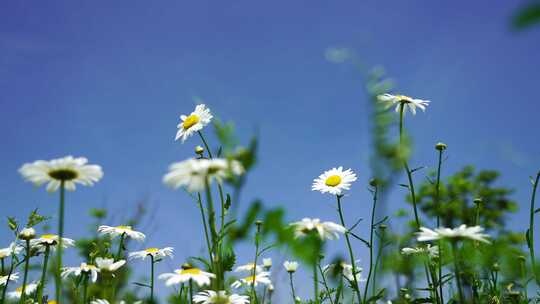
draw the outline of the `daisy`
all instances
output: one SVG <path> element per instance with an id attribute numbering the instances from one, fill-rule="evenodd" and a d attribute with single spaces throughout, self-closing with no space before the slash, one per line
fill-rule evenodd
<path id="1" fill-rule="evenodd" d="M 36 237 L 36 232 L 34 228 L 30 227 L 26 227 L 19 232 L 19 238 L 25 240 L 30 240 Z"/>
<path id="2" fill-rule="evenodd" d="M 401 253 L 405 255 L 411 255 L 418 254 L 422 255 L 426 254 L 430 257 L 432 258 L 440 256 L 439 255 L 439 250 L 438 246 L 433 246 L 429 244 L 425 247 L 418 247 L 410 248 L 408 247 L 402 248 Z"/>
<path id="3" fill-rule="evenodd" d="M 395 105 L 396 106 L 395 111 L 399 113 L 402 104 L 404 108 L 404 114 L 407 109 L 414 115 L 416 114 L 416 108 L 418 107 L 424 112 L 430 101 L 426 100 L 416 99 L 403 95 L 394 95 L 386 93 L 381 95 L 377 96 L 378 101 L 386 104 L 387 109 Z"/>
<path id="4" fill-rule="evenodd" d="M 105 299 L 96 299 L 94 300 L 93 300 L 89 303 L 92 304 L 109 304 L 109 301 Z"/>
<path id="5" fill-rule="evenodd" d="M 115 262 L 113 258 L 105 258 L 99 257 L 95 259 L 96 266 L 102 271 L 109 272 L 114 272 L 120 268 L 124 265 L 125 265 L 126 261 L 122 259 L 116 262 Z"/>
<path id="6" fill-rule="evenodd" d="M 353 275 L 354 271 L 352 265 L 345 262 L 341 262 L 337 264 L 330 264 L 325 266 L 324 268 L 324 272 L 330 271 L 339 271 L 346 279 L 352 282 L 354 279 Z M 357 282 L 364 282 L 365 280 L 362 276 L 363 268 L 359 266 L 360 265 L 355 265 L 356 277 Z M 339 269 L 336 269 L 337 265 L 339 265 Z M 356 264 L 358 264 L 359 261 L 357 259 Z"/>
<path id="7" fill-rule="evenodd" d="M 7 284 L 9 277 L 9 281 L 17 281 L 19 277 L 18 273 L 13 273 L 10 275 L 0 276 L 0 286 L 3 286 Z"/>
<path id="8" fill-rule="evenodd" d="M 253 276 L 249 276 L 236 281 L 231 284 L 231 287 L 235 288 L 239 288 L 243 285 L 251 286 L 252 284 L 255 288 L 258 284 L 262 284 L 267 285 L 271 284 L 271 281 L 269 277 L 270 273 L 268 272 L 260 272 Z"/>
<path id="9" fill-rule="evenodd" d="M 50 160 L 51 161 L 38 160 L 32 163 L 24 164 L 19 170 L 20 174 L 27 180 L 38 186 L 48 183 L 46 189 L 49 193 L 57 190 L 63 181 L 66 190 L 74 191 L 76 187 L 76 183 L 88 186 L 92 185 L 103 177 L 103 173 L 101 167 L 97 165 L 87 165 L 87 159 L 83 157 L 75 158 L 72 156 L 67 156 L 63 158 Z"/>
<path id="10" fill-rule="evenodd" d="M 341 195 L 345 190 L 349 190 L 352 182 L 356 181 L 357 177 L 356 176 L 351 169 L 343 170 L 343 166 L 338 168 L 333 168 L 330 170 L 326 171 L 317 178 L 314 181 L 312 185 L 312 191 L 318 191 L 322 193 L 329 193 L 335 195 Z"/>
<path id="11" fill-rule="evenodd" d="M 206 290 L 199 293 L 193 297 L 193 302 L 200 304 L 250 304 L 248 296 L 233 294 L 229 296 L 225 291 L 221 291 L 217 292 L 212 290 Z"/>
<path id="12" fill-rule="evenodd" d="M 18 245 L 14 242 L 12 242 L 8 247 L 0 249 L 0 260 L 11 256 L 13 255 L 17 255 L 24 249 L 22 246 Z"/>
<path id="13" fill-rule="evenodd" d="M 263 258 L 263 267 L 267 270 L 271 268 L 272 266 L 272 259 L 270 258 Z"/>
<path id="14" fill-rule="evenodd" d="M 188 282 L 192 280 L 200 287 L 207 285 L 210 285 L 211 278 L 215 278 L 214 274 L 204 271 L 198 268 L 185 265 L 180 269 L 175 270 L 174 273 L 167 273 L 161 274 L 158 278 L 165 281 L 166 286 L 177 285 L 183 283 Z"/>
<path id="15" fill-rule="evenodd" d="M 285 261 L 283 264 L 284 267 L 287 272 L 292 273 L 296 272 L 296 271 L 298 267 L 298 262 L 292 261 Z"/>
<path id="16" fill-rule="evenodd" d="M 420 228 L 421 231 L 417 233 L 417 240 L 421 242 L 431 241 L 443 239 L 461 240 L 467 239 L 487 243 L 491 243 L 487 240 L 490 236 L 486 234 L 483 234 L 484 228 L 478 226 L 468 227 L 465 225 L 461 225 L 457 228 L 437 228 L 433 230 L 425 227 Z"/>
<path id="17" fill-rule="evenodd" d="M 117 226 L 110 226 L 102 225 L 98 227 L 98 232 L 102 235 L 108 235 L 112 238 L 114 238 L 118 236 L 128 237 L 134 239 L 138 241 L 144 241 L 145 237 L 143 233 L 133 230 L 131 226 L 123 226 L 125 225 Z"/>
<path id="18" fill-rule="evenodd" d="M 166 257 L 172 257 L 173 255 L 173 248 L 171 247 L 166 247 L 161 249 L 159 248 L 148 248 L 144 250 L 140 251 L 133 252 L 128 255 L 129 259 L 134 259 L 139 258 L 143 260 L 144 260 L 149 256 L 153 257 L 153 259 L 156 259 Z"/>
<path id="19" fill-rule="evenodd" d="M 34 248 L 39 251 L 43 251 L 47 246 L 51 246 L 53 250 L 55 249 L 57 244 L 58 244 L 59 239 L 59 235 L 49 234 L 44 234 L 46 235 L 41 235 L 39 238 L 33 239 L 30 242 L 31 247 Z M 67 238 L 62 238 L 62 247 L 64 248 L 71 247 L 75 245 L 75 241 L 71 239 Z"/>
<path id="20" fill-rule="evenodd" d="M 240 175 L 244 173 L 244 169 L 238 160 L 214 159 L 188 159 L 184 161 L 175 163 L 169 166 L 169 171 L 163 178 L 163 182 L 174 189 L 181 187 L 186 187 L 189 192 L 196 192 L 204 190 L 207 183 L 210 185 L 215 178 L 219 182 L 232 175 Z"/>
<path id="21" fill-rule="evenodd" d="M 247 264 L 238 266 L 235 270 L 235 272 L 252 272 L 255 267 L 255 272 L 261 272 L 262 270 L 261 266 L 257 265 L 256 264 L 256 267 L 254 263 L 249 263 Z"/>
<path id="22" fill-rule="evenodd" d="M 338 224 L 329 221 L 321 223 L 319 218 L 312 219 L 308 218 L 304 218 L 302 221 L 291 223 L 295 228 L 295 236 L 300 237 L 304 236 L 312 232 L 316 232 L 322 240 L 328 239 L 329 240 L 334 240 L 339 238 L 339 233 L 344 234 L 347 230 L 346 228 Z"/>
<path id="23" fill-rule="evenodd" d="M 7 293 L 7 297 L 11 299 L 16 300 L 20 299 L 22 295 L 23 286 L 20 286 L 13 291 Z M 38 286 L 38 284 L 36 283 L 28 283 L 30 284 L 26 284 L 25 290 L 25 294 L 26 296 L 30 295 L 36 291 Z"/>
<path id="24" fill-rule="evenodd" d="M 61 274 L 62 278 L 66 278 L 71 275 L 77 276 L 81 276 L 81 274 L 85 274 L 90 276 L 92 282 L 95 283 L 97 279 L 98 275 L 98 273 L 101 270 L 94 265 L 82 262 L 80 266 L 76 267 L 66 267 L 62 268 L 62 272 Z"/>
<path id="25" fill-rule="evenodd" d="M 204 127 L 209 124 L 213 117 L 209 109 L 203 104 L 198 104 L 195 109 L 189 116 L 181 115 L 180 117 L 182 121 L 177 125 L 178 130 L 176 135 L 175 140 L 181 139 L 183 143 L 188 137 L 192 136 L 195 132 L 200 131 Z"/>

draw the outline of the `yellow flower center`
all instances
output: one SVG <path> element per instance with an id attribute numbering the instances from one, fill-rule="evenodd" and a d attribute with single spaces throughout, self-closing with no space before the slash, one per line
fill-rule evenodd
<path id="1" fill-rule="evenodd" d="M 243 280 L 248 283 L 252 283 L 256 281 L 256 276 L 249 276 L 243 279 Z"/>
<path id="2" fill-rule="evenodd" d="M 23 286 L 18 287 L 16 288 L 16 292 L 22 293 L 20 292 L 22 292 Z"/>
<path id="3" fill-rule="evenodd" d="M 411 102 L 412 98 L 408 96 L 402 95 L 395 95 L 395 96 L 399 103 L 400 102 L 407 103 Z"/>
<path id="4" fill-rule="evenodd" d="M 145 252 L 149 253 L 150 254 L 154 254 L 158 252 L 160 250 L 157 248 L 148 248 L 144 250 L 146 251 Z"/>
<path id="5" fill-rule="evenodd" d="M 128 230 L 132 230 L 131 226 L 126 226 L 120 225 L 122 226 L 116 226 L 115 228 L 119 229 Z"/>
<path id="6" fill-rule="evenodd" d="M 194 125 L 199 122 L 199 118 L 197 115 L 193 114 L 192 114 L 189 116 L 183 121 L 182 126 L 184 130 L 186 130 L 190 128 Z"/>
<path id="7" fill-rule="evenodd" d="M 44 239 L 48 240 L 52 240 L 56 239 L 57 236 L 53 234 L 44 234 L 46 235 L 42 235 L 41 238 Z"/>
<path id="8" fill-rule="evenodd" d="M 326 180 L 325 183 L 327 186 L 334 187 L 340 184 L 341 182 L 341 177 L 337 175 L 331 175 L 333 176 L 329 176 Z"/>
<path id="9" fill-rule="evenodd" d="M 57 301 L 55 300 L 50 300 L 46 303 L 49 304 L 57 304 Z"/>
<path id="10" fill-rule="evenodd" d="M 56 169 L 49 172 L 48 171 L 48 175 L 52 178 L 56 180 L 65 181 L 67 181 L 75 179 L 78 177 L 78 172 L 74 170 L 66 168 L 61 168 L 63 169 Z"/>
<path id="11" fill-rule="evenodd" d="M 199 275 L 201 274 L 201 270 L 197 268 L 190 268 L 186 269 L 178 270 L 176 272 L 181 275 Z"/>

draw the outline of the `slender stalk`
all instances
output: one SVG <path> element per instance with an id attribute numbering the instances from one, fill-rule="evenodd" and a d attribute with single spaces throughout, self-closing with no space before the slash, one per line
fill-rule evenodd
<path id="1" fill-rule="evenodd" d="M 123 233 L 120 238 L 119 244 L 116 256 L 116 259 L 119 260 L 122 258 L 122 253 L 124 245 L 122 244 L 124 243 L 126 234 L 124 233 Z"/>
<path id="2" fill-rule="evenodd" d="M 43 304 L 43 291 L 46 285 L 46 274 L 48 264 L 48 260 L 50 251 L 50 247 L 49 245 L 45 245 L 45 250 L 43 264 L 41 279 L 39 283 L 39 287 L 37 294 L 38 299 L 37 299 L 39 304 Z"/>
<path id="3" fill-rule="evenodd" d="M 86 273 L 88 274 L 85 274 L 83 288 L 83 304 L 87 304 L 88 286 L 89 277 L 90 273 Z"/>
<path id="4" fill-rule="evenodd" d="M 29 239 L 25 240 L 26 244 L 25 250 L 26 249 L 25 261 L 24 270 L 23 284 L 22 286 L 21 297 L 19 303 L 23 304 L 24 302 L 25 304 L 26 294 L 26 287 L 28 275 L 30 256 L 30 240 Z"/>
<path id="5" fill-rule="evenodd" d="M 458 252 L 457 243 L 454 241 L 452 241 L 452 248 L 454 259 L 454 269 L 455 273 L 456 283 L 458 290 L 460 301 L 459 303 L 465 303 L 464 293 L 463 292 L 461 280 L 459 264 L 458 257 Z"/>
<path id="6" fill-rule="evenodd" d="M 261 300 L 261 304 L 264 304 L 266 299 L 267 287 L 265 284 L 263 291 L 262 299 Z"/>
<path id="7" fill-rule="evenodd" d="M 373 270 L 373 261 L 374 229 L 375 229 L 374 225 L 376 206 L 377 204 L 378 188 L 375 184 L 374 188 L 373 197 L 373 203 L 371 215 L 370 235 L 369 248 L 369 270 L 367 279 L 364 291 L 364 301 L 367 301 L 367 297 L 369 288 L 369 285 L 371 278 Z M 353 270 L 353 276 L 356 277 L 356 274 Z"/>
<path id="8" fill-rule="evenodd" d="M 343 275 L 341 272 L 339 276 L 340 277 L 334 300 L 334 302 L 335 304 L 339 304 L 340 297 L 343 289 Z"/>
<path id="9" fill-rule="evenodd" d="M 189 291 L 190 303 L 193 304 L 193 283 L 191 278 L 189 281 Z"/>
<path id="10" fill-rule="evenodd" d="M 211 150 L 203 135 L 201 131 L 197 131 L 197 132 L 203 143 L 208 154 L 210 159 L 214 158 L 213 157 Z"/>
<path id="11" fill-rule="evenodd" d="M 526 267 L 526 260 L 524 256 L 520 256 L 519 261 L 520 259 L 520 271 L 523 278 L 523 283 L 521 284 L 525 287 L 523 287 L 525 299 L 528 301 L 528 294 L 527 287 L 528 283 Z"/>
<path id="12" fill-rule="evenodd" d="M 292 293 L 293 303 L 296 303 L 296 296 L 293 280 L 293 272 L 289 272 L 289 278 L 291 290 Z"/>
<path id="13" fill-rule="evenodd" d="M 334 304 L 330 293 L 330 289 L 327 283 L 326 278 L 322 269 L 319 262 L 318 264 L 317 262 L 317 266 L 322 279 L 323 285 L 325 288 L 326 292 L 331 304 Z"/>
<path id="14" fill-rule="evenodd" d="M 253 264 L 253 269 L 251 274 L 252 278 L 251 291 L 251 300 L 253 300 L 249 303 L 254 303 L 256 304 L 258 301 L 256 292 L 255 287 L 257 263 L 257 261 L 259 253 L 259 239 L 260 239 L 259 235 L 261 227 L 261 222 L 257 221 L 256 224 L 255 245 L 255 254 Z"/>
<path id="15" fill-rule="evenodd" d="M 319 298 L 319 288 L 318 284 L 319 284 L 318 280 L 317 263 L 316 261 L 313 265 L 313 272 L 314 290 L 314 302 L 315 304 L 319 304 L 320 303 Z"/>
<path id="16" fill-rule="evenodd" d="M 15 268 L 15 264 L 14 253 L 12 252 L 9 272 L 7 276 L 6 283 L 3 288 L 2 292 L 2 296 L 0 302 L 0 304 L 4 304 L 5 303 L 6 293 L 8 286 L 10 282 L 11 277 Z"/>
<path id="17" fill-rule="evenodd" d="M 533 189 L 531 198 L 530 211 L 530 220 L 528 234 L 528 244 L 530 255 L 533 275 L 538 286 L 540 286 L 540 275 L 537 274 L 535 253 L 534 248 L 534 228 L 535 202 L 536 192 L 538 185 L 540 177 L 540 170 L 536 176 L 535 180 L 533 184 Z"/>
<path id="18" fill-rule="evenodd" d="M 348 248 L 349 255 L 351 263 L 353 275 L 354 289 L 357 295 L 359 302 L 361 302 L 361 298 L 362 299 L 356 274 L 356 264 L 353 251 L 352 248 L 348 231 L 345 234 L 346 243 Z M 336 195 L 337 199 L 338 211 L 341 225 L 346 228 L 341 203 L 341 195 Z"/>
<path id="19" fill-rule="evenodd" d="M 203 205 L 202 204 L 201 194 L 199 192 L 198 194 L 198 198 L 197 203 L 201 212 L 201 216 L 203 225 L 205 238 L 207 246 L 210 264 L 211 264 L 213 269 L 213 260 L 212 251 L 211 253 L 212 248 L 210 242 L 207 224 L 206 222 L 206 218 Z"/>
<path id="20" fill-rule="evenodd" d="M 63 247 L 64 223 L 64 216 L 65 194 L 65 182 L 61 180 L 60 191 L 59 216 L 58 229 L 58 234 L 59 238 L 57 247 L 56 258 L 55 284 L 55 295 L 57 304 L 60 304 L 62 300 L 61 297 L 61 290 L 62 286 L 61 277 L 62 259 Z"/>
<path id="21" fill-rule="evenodd" d="M 223 279 L 221 271 L 219 265 L 221 262 L 221 258 L 218 254 L 218 250 L 217 246 L 218 240 L 218 236 L 216 228 L 216 219 L 214 207 L 211 193 L 210 184 L 207 178 L 205 188 L 207 202 L 208 216 L 208 225 L 210 230 L 210 234 L 212 243 L 212 248 L 211 252 L 213 253 L 214 259 L 214 271 L 216 275 L 216 289 L 221 288 Z"/>
<path id="22" fill-rule="evenodd" d="M 152 255 L 150 255 L 151 267 L 151 271 L 150 288 L 151 291 L 150 294 L 151 303 L 154 303 L 154 263 L 154 256 Z"/>
<path id="23" fill-rule="evenodd" d="M 435 189 L 435 202 L 437 213 L 437 227 L 440 227 L 440 181 L 441 177 L 442 157 L 444 149 L 439 149 L 437 175 Z M 441 285 L 442 279 L 442 257 L 439 251 L 439 256 L 437 263 L 438 269 L 438 276 L 437 283 L 439 290 L 439 295 L 441 303 L 444 303 L 443 288 L 442 283 Z M 442 241 L 438 241 L 439 250 L 440 251 L 442 247 Z"/>
<path id="24" fill-rule="evenodd" d="M 1 270 L 0 275 L 2 275 L 3 276 L 5 272 L 5 265 L 4 258 L 0 258 L 1 266 Z"/>

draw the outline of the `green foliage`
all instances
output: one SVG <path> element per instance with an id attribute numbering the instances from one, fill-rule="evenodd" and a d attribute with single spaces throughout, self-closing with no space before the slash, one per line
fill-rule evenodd
<path id="1" fill-rule="evenodd" d="M 540 3 L 537 2 L 533 2 L 520 8 L 517 13 L 513 16 L 512 21 L 512 26 L 516 29 L 520 30 L 532 27 L 540 22 Z"/>

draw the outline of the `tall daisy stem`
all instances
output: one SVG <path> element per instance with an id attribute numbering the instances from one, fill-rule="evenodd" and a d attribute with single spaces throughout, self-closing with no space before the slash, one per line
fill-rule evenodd
<path id="1" fill-rule="evenodd" d="M 296 303 L 296 295 L 294 285 L 293 276 L 293 272 L 289 272 L 289 279 L 291 291 L 292 293 L 293 303 Z"/>
<path id="2" fill-rule="evenodd" d="M 37 295 L 38 299 L 37 299 L 39 304 L 43 304 L 43 291 L 46 285 L 46 279 L 48 262 L 50 250 L 50 246 L 49 245 L 45 245 L 45 251 L 44 255 L 42 272 L 41 277 L 41 281 L 40 279 Z"/>
<path id="3" fill-rule="evenodd" d="M 452 241 L 452 248 L 454 260 L 454 267 L 456 282 L 456 284 L 458 288 L 459 297 L 460 301 L 459 303 L 465 303 L 464 293 L 463 292 L 461 280 L 460 270 L 458 256 L 458 249 L 456 241 Z"/>
<path id="4" fill-rule="evenodd" d="M 24 302 L 25 304 L 26 294 L 26 288 L 28 275 L 30 256 L 30 241 L 28 238 L 26 241 L 26 245 L 25 249 L 26 251 L 25 258 L 24 273 L 22 289 L 21 293 L 21 297 L 19 303 L 23 304 Z"/>
<path id="5" fill-rule="evenodd" d="M 252 303 L 256 304 L 258 301 L 256 292 L 255 287 L 257 271 L 257 261 L 259 253 L 259 252 L 260 231 L 262 223 L 258 221 L 256 223 L 255 245 L 255 254 L 253 264 L 252 276 L 252 280 L 251 289 L 252 299 L 251 303 Z"/>
<path id="6" fill-rule="evenodd" d="M 535 255 L 534 240 L 534 225 L 535 217 L 534 219 L 535 211 L 535 205 L 536 191 L 539 183 L 540 175 L 540 170 L 537 174 L 533 184 L 533 189 L 531 198 L 530 211 L 530 220 L 527 238 L 528 242 L 529 251 L 531 260 L 532 270 L 536 282 L 539 287 L 540 285 L 540 275 L 537 274 L 536 261 Z"/>
<path id="7" fill-rule="evenodd" d="M 376 207 L 377 203 L 378 195 L 378 188 L 375 184 L 373 195 L 373 203 L 371 215 L 370 235 L 369 248 L 369 270 L 367 279 L 364 291 L 364 301 L 367 301 L 367 297 L 371 278 L 373 271 L 373 254 L 374 238 L 374 234 L 375 226 L 374 224 Z M 356 277 L 356 273 L 353 269 L 353 276 Z"/>
<path id="8" fill-rule="evenodd" d="M 154 256 L 152 255 L 150 255 L 151 269 L 150 287 L 150 295 L 151 303 L 154 303 L 154 267 L 155 265 L 154 260 Z"/>
<path id="9" fill-rule="evenodd" d="M 83 304 L 87 304 L 88 288 L 89 275 L 91 274 L 87 273 L 89 274 L 85 274 L 83 286 Z"/>
<path id="10" fill-rule="evenodd" d="M 314 290 L 314 302 L 315 304 L 319 304 L 320 303 L 319 298 L 319 287 L 317 267 L 317 262 L 314 262 L 313 267 L 313 272 Z"/>
<path id="11" fill-rule="evenodd" d="M 352 268 L 353 275 L 354 291 L 356 292 L 358 299 L 359 302 L 363 302 L 360 300 L 362 299 L 356 274 L 357 274 L 356 268 L 356 264 L 354 255 L 351 244 L 349 235 L 349 231 L 347 230 L 345 234 L 346 243 L 348 248 L 349 256 Z M 337 203 L 340 220 L 341 225 L 346 228 L 346 226 L 343 214 L 341 203 L 341 197 L 343 196 L 337 195 Z"/>
<path id="12" fill-rule="evenodd" d="M 190 303 L 193 304 L 193 282 L 191 278 L 189 281 L 189 291 Z"/>
<path id="13" fill-rule="evenodd" d="M 121 238 L 120 236 L 119 244 L 116 256 L 117 261 L 118 260 L 122 258 L 122 253 L 124 245 L 124 241 L 125 239 L 126 233 L 122 233 Z"/>
<path id="14" fill-rule="evenodd" d="M 213 269 L 213 260 L 212 251 L 211 253 L 212 248 L 210 242 L 207 224 L 206 221 L 206 217 L 202 203 L 201 193 L 198 193 L 197 203 L 201 212 L 201 216 L 203 225 L 205 238 L 207 246 L 210 264 L 211 264 Z"/>
<path id="15" fill-rule="evenodd" d="M 209 180 L 207 179 L 205 183 L 205 189 L 207 202 L 208 216 L 208 225 L 210 230 L 210 234 L 212 243 L 211 251 L 214 257 L 213 261 L 214 261 L 213 269 L 216 275 L 216 290 L 220 289 L 222 285 L 222 274 L 220 268 L 221 258 L 218 251 L 218 235 L 216 227 L 216 217 L 211 192 Z"/>
<path id="16" fill-rule="evenodd" d="M 438 162 L 437 175 L 435 187 L 435 201 L 437 213 L 436 223 L 438 228 L 440 225 L 440 181 L 441 177 L 442 157 L 444 149 L 439 149 Z M 440 252 L 437 262 L 438 271 L 437 286 L 438 284 L 440 303 L 444 303 L 443 289 L 442 280 L 442 260 Z M 439 252 L 442 247 L 442 243 L 441 241 L 438 242 L 439 248 Z"/>
<path id="17" fill-rule="evenodd" d="M 61 290 L 62 286 L 61 277 L 62 259 L 63 247 L 64 223 L 64 215 L 65 193 L 65 181 L 62 180 L 60 186 L 60 196 L 59 209 L 58 236 L 59 236 L 56 255 L 56 260 L 55 283 L 55 295 L 57 304 L 61 304 Z"/>
<path id="18" fill-rule="evenodd" d="M 329 299 L 331 304 L 335 304 L 334 303 L 331 296 L 331 291 L 329 287 L 324 273 L 323 270 L 320 265 L 320 259 L 319 262 L 317 264 L 318 269 L 321 276 L 322 281 L 326 291 L 328 299 Z"/>
<path id="19" fill-rule="evenodd" d="M 14 257 L 14 253 L 12 252 L 10 264 L 10 268 L 7 276 L 6 283 L 3 287 L 1 301 L 0 299 L 0 304 L 4 304 L 9 283 L 14 270 L 16 267 L 16 260 L 12 257 Z"/>

